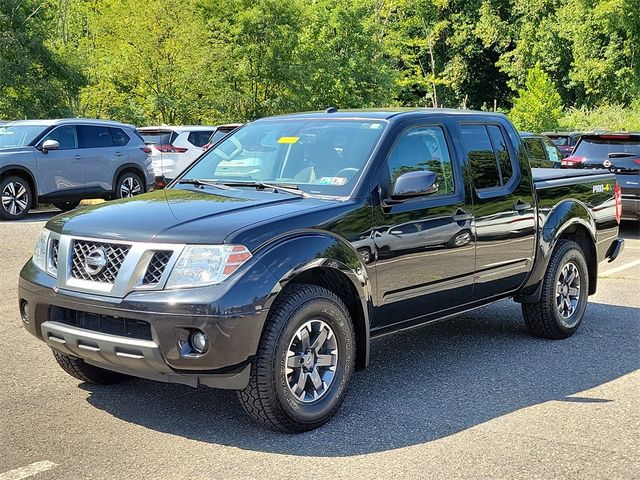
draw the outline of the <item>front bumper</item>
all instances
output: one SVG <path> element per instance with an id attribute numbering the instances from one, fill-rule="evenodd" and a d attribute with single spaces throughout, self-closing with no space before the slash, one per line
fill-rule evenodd
<path id="1" fill-rule="evenodd" d="M 267 311 L 263 303 L 268 301 L 267 297 L 253 296 L 272 278 L 266 270 L 253 273 L 241 288 L 252 293 L 250 304 L 242 305 L 233 286 L 219 286 L 170 291 L 133 292 L 122 299 L 55 289 L 55 280 L 28 261 L 20 274 L 19 287 L 19 301 L 28 303 L 29 316 L 23 327 L 57 351 L 84 359 L 88 363 L 110 370 L 148 379 L 196 386 L 200 384 L 217 388 L 243 389 L 248 383 L 251 360 L 256 353 Z M 113 321 L 145 322 L 149 324 L 150 336 L 146 338 L 133 338 L 124 334 L 112 334 L 96 328 L 91 329 L 61 321 L 56 315 L 61 309 L 88 314 Z M 180 347 L 180 340 L 189 329 L 197 329 L 207 334 L 210 348 L 202 355 L 184 354 Z M 221 297 L 230 296 L 237 302 L 233 309 L 227 309 Z M 245 285 L 252 280 L 262 285 Z"/>

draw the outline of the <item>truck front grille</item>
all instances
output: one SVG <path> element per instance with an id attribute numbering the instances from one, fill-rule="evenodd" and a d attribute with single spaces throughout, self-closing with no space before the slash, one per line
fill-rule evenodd
<path id="1" fill-rule="evenodd" d="M 73 240 L 72 267 L 72 277 L 78 279 L 110 284 L 114 283 L 120 269 L 130 249 L 130 245 L 95 242 L 80 240 Z M 103 266 L 99 267 L 102 260 L 106 261 Z M 98 262 L 91 262 L 92 258 L 98 260 Z"/>
<path id="2" fill-rule="evenodd" d="M 58 264 L 59 248 L 59 240 L 54 238 L 51 242 L 50 250 L 51 262 L 51 266 L 54 271 L 57 271 Z"/>
<path id="3" fill-rule="evenodd" d="M 151 328 L 149 323 L 139 320 L 79 311 L 55 306 L 51 306 L 50 311 L 49 320 L 84 329 L 119 336 L 147 340 L 152 340 Z"/>
<path id="4" fill-rule="evenodd" d="M 156 251 L 153 256 L 149 264 L 142 282 L 143 285 L 157 285 L 160 281 L 168 263 L 174 251 Z"/>

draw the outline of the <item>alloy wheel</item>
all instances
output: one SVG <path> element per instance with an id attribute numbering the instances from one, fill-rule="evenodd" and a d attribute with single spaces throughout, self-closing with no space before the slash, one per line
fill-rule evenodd
<path id="1" fill-rule="evenodd" d="M 134 176 L 129 176 L 124 179 L 121 185 L 120 190 L 120 198 L 129 198 L 142 193 L 142 187 L 139 181 Z"/>
<path id="2" fill-rule="evenodd" d="M 338 359 L 338 346 L 336 337 L 330 326 L 322 320 L 316 319 L 307 322 L 298 329 L 291 340 L 287 351 L 286 366 L 286 376 L 289 389 L 298 400 L 304 403 L 311 403 L 321 398 L 328 390 L 334 380 Z"/>
<path id="3" fill-rule="evenodd" d="M 568 321 L 577 309 L 580 299 L 580 274 L 577 266 L 572 262 L 568 262 L 563 267 L 557 281 L 556 288 L 556 306 L 562 322 L 565 327 L 571 328 L 579 319 L 572 321 Z"/>
<path id="4" fill-rule="evenodd" d="M 13 216 L 19 216 L 28 208 L 29 202 L 29 195 L 25 186 L 18 182 L 10 182 L 3 188 L 1 199 L 2 205 L 6 212 Z"/>

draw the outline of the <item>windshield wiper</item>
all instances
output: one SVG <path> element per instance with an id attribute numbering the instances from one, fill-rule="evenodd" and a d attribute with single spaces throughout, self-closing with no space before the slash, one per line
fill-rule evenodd
<path id="1" fill-rule="evenodd" d="M 254 187 L 257 189 L 273 189 L 276 193 L 280 191 L 299 196 L 306 196 L 304 192 L 296 185 L 289 184 L 285 185 L 271 183 L 251 181 L 236 181 L 234 182 L 223 182 L 222 184 L 226 186 L 232 187 L 243 186 Z"/>
<path id="2" fill-rule="evenodd" d="M 216 182 L 197 179 L 181 179 L 177 181 L 177 184 L 187 184 L 202 187 L 212 187 L 225 190 L 229 190 L 225 186 L 220 184 Z"/>

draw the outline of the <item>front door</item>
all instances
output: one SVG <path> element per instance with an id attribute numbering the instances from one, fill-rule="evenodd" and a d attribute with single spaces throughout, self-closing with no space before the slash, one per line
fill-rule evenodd
<path id="1" fill-rule="evenodd" d="M 373 238 L 376 251 L 375 267 L 377 282 L 378 314 L 374 320 L 374 328 L 381 328 L 397 323 L 419 318 L 454 307 L 472 296 L 475 242 L 472 233 L 471 207 L 465 200 L 465 184 L 445 125 L 413 125 L 400 134 L 381 171 L 379 188 L 382 205 L 373 207 L 375 231 Z M 437 192 L 400 201 L 389 200 L 398 177 L 406 172 L 428 170 L 437 174 Z"/>
<path id="2" fill-rule="evenodd" d="M 55 128 L 43 138 L 39 145 L 48 140 L 56 140 L 60 147 L 56 150 L 50 150 L 45 153 L 40 149 L 36 151 L 39 182 L 39 195 L 60 196 L 82 194 L 84 190 L 85 178 L 85 170 L 78 146 L 78 138 L 76 127 L 72 125 L 63 125 Z"/>

